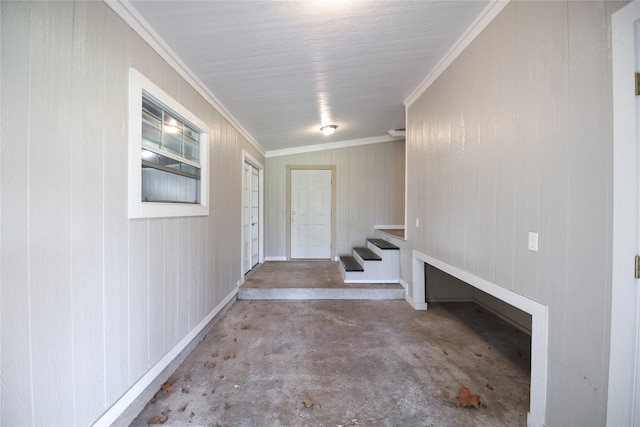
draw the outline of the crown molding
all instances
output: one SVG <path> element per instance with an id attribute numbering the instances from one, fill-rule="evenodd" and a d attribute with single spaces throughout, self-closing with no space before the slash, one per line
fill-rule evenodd
<path id="1" fill-rule="evenodd" d="M 119 16 L 155 51 L 210 104 L 246 139 L 262 154 L 265 155 L 265 150 L 216 97 L 208 88 L 168 45 L 162 38 L 153 28 L 131 4 L 128 0 L 102 0 Z"/>
<path id="2" fill-rule="evenodd" d="M 438 63 L 413 92 L 408 97 L 404 102 L 405 108 L 408 109 L 452 63 L 508 4 L 511 0 L 492 0 L 483 10 L 463 34 L 447 52 Z"/>
<path id="3" fill-rule="evenodd" d="M 382 136 L 359 139 L 353 140 L 341 141 L 330 143 L 296 147 L 292 148 L 276 150 L 270 150 L 265 153 L 265 158 L 275 157 L 321 151 L 333 149 L 347 148 L 350 147 L 364 145 L 387 142 L 394 141 L 400 141 L 403 139 L 393 138 L 387 135 L 386 136 Z"/>

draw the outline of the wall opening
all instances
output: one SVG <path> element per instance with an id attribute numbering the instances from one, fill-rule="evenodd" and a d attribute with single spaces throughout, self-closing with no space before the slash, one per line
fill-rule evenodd
<path id="1" fill-rule="evenodd" d="M 431 291 L 427 278 L 431 274 L 438 274 L 445 273 L 454 279 L 459 292 L 467 296 L 468 301 L 484 301 L 484 305 L 497 304 L 505 304 L 520 313 L 516 318 L 521 327 L 529 326 L 531 339 L 530 351 L 531 357 L 530 396 L 529 411 L 526 423 L 530 426 L 543 426 L 545 422 L 547 377 L 548 331 L 548 307 L 538 302 L 507 289 L 461 269 L 414 250 L 412 263 L 413 283 L 408 299 L 416 309 L 428 309 L 427 298 Z M 464 297 L 458 299 L 458 301 L 465 301 Z M 438 301 L 435 297 L 431 301 Z"/>
<path id="2" fill-rule="evenodd" d="M 494 399 L 493 407 L 501 407 L 501 410 L 525 414 L 529 412 L 530 404 L 529 392 L 531 379 L 531 315 L 478 289 L 447 273 L 427 263 L 424 263 L 426 301 L 429 305 L 429 311 L 436 310 L 457 321 L 464 327 L 454 333 L 464 339 L 472 347 L 455 349 L 465 355 L 463 364 L 458 358 L 457 369 L 469 376 L 469 387 L 479 391 L 482 400 Z"/>

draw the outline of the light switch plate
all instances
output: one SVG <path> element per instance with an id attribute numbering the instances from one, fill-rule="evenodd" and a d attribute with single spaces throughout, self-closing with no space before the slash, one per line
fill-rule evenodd
<path id="1" fill-rule="evenodd" d="M 529 250 L 537 252 L 538 250 L 538 233 L 536 232 L 529 232 L 528 244 L 528 248 Z"/>

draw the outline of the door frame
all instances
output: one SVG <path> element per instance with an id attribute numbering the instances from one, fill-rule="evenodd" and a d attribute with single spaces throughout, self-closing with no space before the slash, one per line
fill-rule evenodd
<path id="1" fill-rule="evenodd" d="M 638 139 L 637 106 L 633 76 L 636 71 L 636 45 L 635 24 L 640 18 L 640 2 L 636 1 L 627 5 L 612 15 L 613 146 L 613 207 L 611 325 L 607 414 L 607 425 L 638 425 L 640 419 L 634 419 L 640 408 L 635 409 L 638 353 L 638 288 L 640 284 L 634 276 L 634 258 L 639 252 L 639 206 L 640 191 L 638 180 L 640 171 Z"/>
<path id="2" fill-rule="evenodd" d="M 240 198 L 241 210 L 244 216 L 244 178 L 245 180 L 244 168 L 245 162 L 251 165 L 258 169 L 258 188 L 259 192 L 258 197 L 258 210 L 259 214 L 258 223 L 259 230 L 258 235 L 259 242 L 258 243 L 259 263 L 264 263 L 264 165 L 244 149 L 242 151 L 242 161 L 240 170 L 242 183 L 241 188 L 242 194 Z M 241 235 L 240 253 L 241 251 L 240 264 L 241 284 L 245 282 L 244 259 L 244 244 L 245 240 L 244 225 L 244 218 L 241 218 Z"/>
<path id="3" fill-rule="evenodd" d="M 291 170 L 331 170 L 331 176 L 332 180 L 331 189 L 331 249 L 330 256 L 332 260 L 336 258 L 336 178 L 336 165 L 286 165 L 286 209 L 285 216 L 287 224 L 286 225 L 286 257 L 289 262 L 291 259 Z"/>

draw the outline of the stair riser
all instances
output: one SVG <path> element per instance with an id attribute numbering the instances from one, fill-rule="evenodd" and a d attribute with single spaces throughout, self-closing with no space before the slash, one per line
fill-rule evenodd
<path id="1" fill-rule="evenodd" d="M 359 289 L 355 288 L 351 289 L 340 288 L 328 289 L 290 288 L 274 288 L 270 289 L 262 288 L 250 288 L 246 289 L 240 289 L 238 296 L 238 300 L 330 300 L 334 299 L 343 300 L 401 300 L 405 299 L 405 293 L 404 289 Z"/>
<path id="2" fill-rule="evenodd" d="M 399 283 L 399 276 L 392 277 L 381 274 L 377 272 L 372 272 L 369 266 L 365 266 L 365 271 L 346 271 L 341 263 L 339 265 L 339 269 L 345 283 Z"/>
<path id="3" fill-rule="evenodd" d="M 354 255 L 364 267 L 366 273 L 371 270 L 372 276 L 367 275 L 368 278 L 378 279 L 382 282 L 387 282 L 398 283 L 400 275 L 399 262 L 399 250 L 389 249 L 381 249 L 369 242 L 366 242 L 369 248 L 383 259 L 380 261 L 363 261 L 355 252 Z"/>
<path id="4" fill-rule="evenodd" d="M 390 266 L 384 259 L 379 261 L 363 260 L 358 254 L 354 252 L 354 256 L 363 267 L 365 271 L 360 273 L 366 273 L 366 277 L 369 277 L 375 279 L 384 280 L 386 283 L 386 279 L 390 277 L 390 271 L 388 271 Z"/>
<path id="5" fill-rule="evenodd" d="M 372 243 L 368 241 L 367 242 L 367 247 L 370 249 L 379 256 L 384 259 L 386 255 L 396 253 L 399 257 L 399 250 L 397 249 L 382 249 Z"/>

